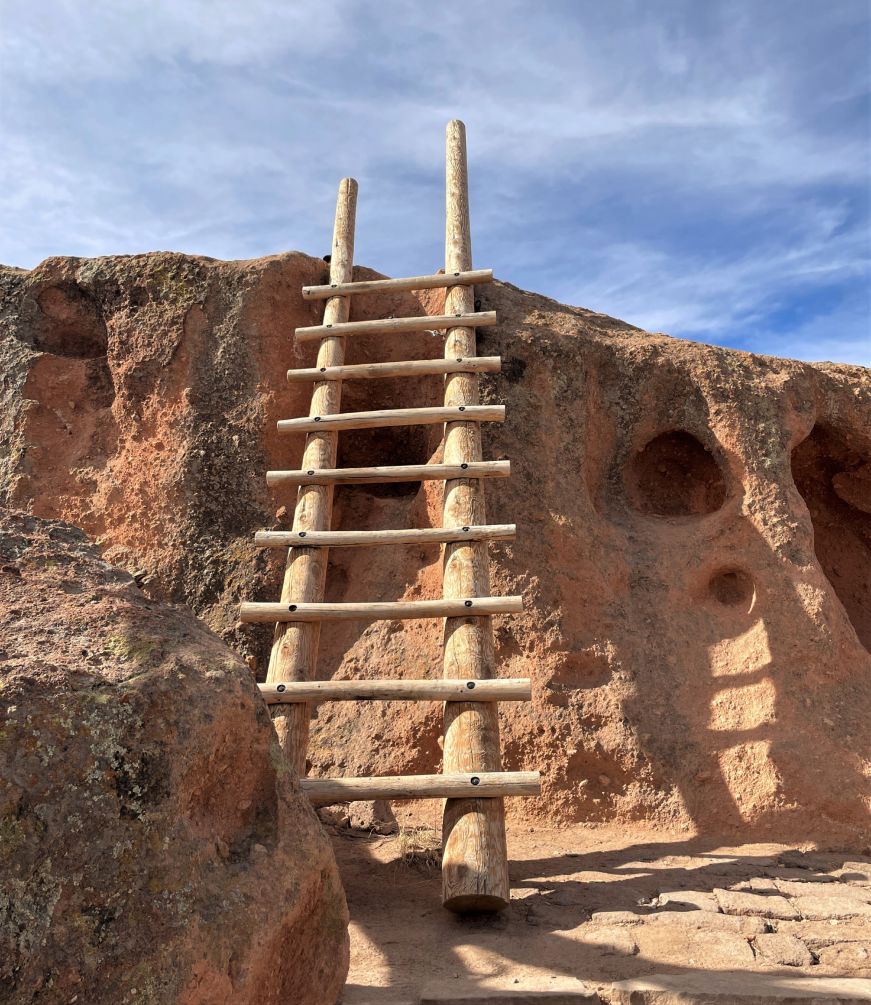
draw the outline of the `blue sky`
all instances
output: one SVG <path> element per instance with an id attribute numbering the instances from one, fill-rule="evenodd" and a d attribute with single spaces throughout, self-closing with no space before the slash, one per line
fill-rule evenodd
<path id="1" fill-rule="evenodd" d="M 336 185 L 346 173 L 360 180 L 356 261 L 395 276 L 433 271 L 443 263 L 443 126 L 453 116 L 466 121 L 469 137 L 475 263 L 520 286 L 680 337 L 805 359 L 871 364 L 869 177 L 871 170 L 871 17 L 867 0 L 559 0 L 417 3 L 394 0 L 134 0 L 0 0 L 1 262 L 29 268 L 51 254 L 94 255 L 171 249 L 223 258 L 255 257 L 293 248 L 321 256 L 328 248 Z"/>

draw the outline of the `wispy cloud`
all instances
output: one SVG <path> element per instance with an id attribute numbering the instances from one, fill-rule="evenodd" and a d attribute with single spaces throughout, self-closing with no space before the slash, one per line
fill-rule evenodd
<path id="1" fill-rule="evenodd" d="M 811 0 L 761 5 L 750 0 L 570 2 L 447 2 L 435 7 L 397 0 L 282 3 L 277 0 L 155 0 L 145 5 L 129 0 L 46 0 L 28 7 L 0 0 L 4 163 L 0 168 L 1 260 L 28 266 L 49 254 L 103 254 L 165 247 L 234 259 L 293 247 L 322 254 L 328 242 L 336 182 L 347 173 L 361 180 L 357 259 L 393 275 L 435 269 L 441 260 L 443 126 L 456 115 L 469 125 L 476 259 L 517 284 L 677 335 L 789 355 L 871 362 L 869 279 L 869 14 L 864 0 L 843 0 L 826 8 Z"/>

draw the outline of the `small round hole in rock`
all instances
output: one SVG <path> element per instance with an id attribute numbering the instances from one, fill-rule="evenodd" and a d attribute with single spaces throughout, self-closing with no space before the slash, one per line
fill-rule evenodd
<path id="1" fill-rule="evenodd" d="M 632 505 L 642 513 L 659 516 L 700 516 L 715 512 L 724 503 L 727 493 L 726 483 L 719 465 L 712 453 L 692 434 L 683 430 L 673 430 L 658 435 L 637 452 L 630 462 L 626 474 L 626 486 Z"/>
<path id="2" fill-rule="evenodd" d="M 711 598 L 720 604 L 747 613 L 752 609 L 755 599 L 755 585 L 751 576 L 744 571 L 731 569 L 718 572 L 711 579 L 708 587 Z"/>

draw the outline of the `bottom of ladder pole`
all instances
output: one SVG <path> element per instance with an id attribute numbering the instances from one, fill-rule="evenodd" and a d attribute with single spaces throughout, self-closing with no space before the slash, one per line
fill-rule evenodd
<path id="1" fill-rule="evenodd" d="M 501 799 L 461 799 L 446 799 L 443 821 L 442 896 L 443 907 L 457 914 L 494 913 L 504 910 L 510 906 L 510 882 L 508 872 L 507 845 L 504 816 L 504 805 Z"/>

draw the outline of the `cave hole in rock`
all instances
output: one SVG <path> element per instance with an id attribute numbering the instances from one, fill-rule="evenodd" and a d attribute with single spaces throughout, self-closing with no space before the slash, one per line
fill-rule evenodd
<path id="1" fill-rule="evenodd" d="M 756 596 L 755 584 L 752 577 L 744 571 L 739 569 L 723 569 L 714 574 L 708 583 L 708 591 L 711 598 L 717 603 L 741 613 L 749 613 L 753 608 Z"/>
<path id="2" fill-rule="evenodd" d="M 871 454 L 856 435 L 824 423 L 817 423 L 807 438 L 794 449 L 792 456 L 792 474 L 795 485 L 805 500 L 812 522 L 816 557 L 865 648 L 871 650 Z"/>
<path id="3" fill-rule="evenodd" d="M 711 452 L 691 433 L 678 429 L 659 434 L 638 451 L 628 464 L 625 478 L 630 501 L 637 510 L 645 514 L 665 517 L 686 516 L 700 516 L 712 513 L 721 507 L 727 496 L 727 487 L 720 465 Z"/>
<path id="4" fill-rule="evenodd" d="M 66 357 L 89 359 L 106 356 L 108 343 L 107 329 L 99 304 L 75 283 L 68 282 L 43 289 L 37 298 L 40 314 L 35 329 L 35 347 L 43 352 Z"/>
<path id="5" fill-rule="evenodd" d="M 337 463 L 339 467 L 355 467 L 425 464 L 430 454 L 427 428 L 423 426 L 385 427 L 373 429 L 353 430 L 344 433 L 339 440 Z M 367 483 L 352 488 L 376 497 L 391 497 L 414 496 L 420 489 L 420 482 L 403 482 Z"/>

